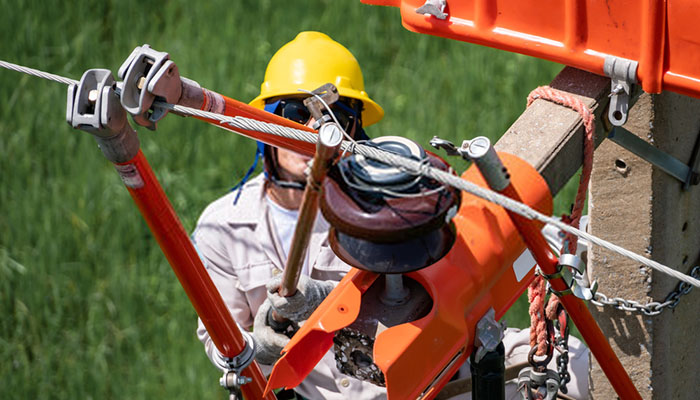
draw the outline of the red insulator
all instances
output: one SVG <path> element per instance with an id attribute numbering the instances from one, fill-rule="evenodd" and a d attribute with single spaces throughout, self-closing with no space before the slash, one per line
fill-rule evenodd
<path id="1" fill-rule="evenodd" d="M 449 221 L 456 212 L 459 205 L 459 191 L 429 178 L 413 175 L 401 169 L 354 155 L 340 161 L 329 173 L 329 179 L 324 180 L 321 207 L 324 216 L 332 226 L 330 240 L 332 248 L 341 259 L 355 267 L 380 273 L 403 273 L 420 269 L 435 263 L 447 253 L 453 244 L 455 236 Z M 433 154 L 426 152 L 412 141 L 399 137 L 383 137 L 370 142 L 380 148 L 422 161 L 431 166 L 447 171 L 451 168 L 445 161 Z"/>

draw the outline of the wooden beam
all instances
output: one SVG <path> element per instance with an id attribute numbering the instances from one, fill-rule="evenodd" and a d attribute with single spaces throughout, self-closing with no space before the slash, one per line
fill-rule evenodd
<path id="1" fill-rule="evenodd" d="M 535 167 L 543 175 L 552 193 L 555 194 L 563 187 L 582 165 L 584 128 L 578 113 L 568 108 L 546 100 L 538 99 L 525 110 L 495 145 L 496 150 L 513 154 L 523 159 Z M 551 83 L 550 87 L 567 92 L 579 98 L 594 112 L 596 123 L 596 147 L 605 137 L 601 116 L 609 101 L 610 79 L 570 67 L 565 67 Z"/>

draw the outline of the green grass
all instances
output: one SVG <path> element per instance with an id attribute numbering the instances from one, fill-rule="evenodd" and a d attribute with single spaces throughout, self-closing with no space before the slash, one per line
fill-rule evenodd
<path id="1" fill-rule="evenodd" d="M 0 399 L 223 398 L 216 371 L 207 360 L 194 334 L 197 316 L 111 165 L 104 159 L 90 136 L 65 124 L 65 86 L 0 69 Z M 0 0 L 0 59 L 78 79 L 87 68 L 117 69 L 133 48 L 144 43 L 171 54 L 183 75 L 196 80 L 203 86 L 244 101 L 257 95 L 267 61 L 275 50 L 302 30 L 321 30 L 348 46 L 362 64 L 368 93 L 388 112 L 384 121 L 368 130 L 369 136 L 402 135 L 424 144 L 435 134 L 456 142 L 481 134 L 497 139 L 524 109 L 526 96 L 536 86 L 549 83 L 562 66 L 519 55 L 410 32 L 401 27 L 398 10 L 363 5 L 358 1 L 275 1 L 269 0 L 188 2 L 101 1 L 97 2 Z M 189 232 L 204 206 L 236 183 L 253 158 L 253 142 L 191 120 L 168 115 L 155 132 L 139 129 L 142 148 Z M 520 310 L 507 317 L 511 325 L 526 326 L 527 318 Z M 558 201 L 557 212 L 567 208 L 566 202 Z M 461 171 L 466 165 L 456 160 L 455 167 Z"/>

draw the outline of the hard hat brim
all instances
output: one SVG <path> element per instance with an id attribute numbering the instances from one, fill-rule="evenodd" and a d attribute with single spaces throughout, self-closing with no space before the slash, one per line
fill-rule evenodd
<path id="1" fill-rule="evenodd" d="M 371 125 L 381 120 L 384 115 L 384 111 L 381 106 L 380 106 L 369 97 L 365 91 L 359 91 L 347 88 L 338 88 L 339 96 L 356 99 L 363 103 L 362 120 L 363 126 L 366 127 Z M 301 91 L 296 91 L 292 92 L 288 91 L 273 92 L 275 91 L 259 95 L 248 104 L 259 109 L 264 109 L 266 99 L 289 96 L 297 96 L 305 94 Z"/>

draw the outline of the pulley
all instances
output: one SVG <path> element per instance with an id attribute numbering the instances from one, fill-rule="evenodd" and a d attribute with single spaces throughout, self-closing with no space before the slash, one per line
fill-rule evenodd
<path id="1" fill-rule="evenodd" d="M 323 195 L 321 209 L 326 220 L 331 224 L 330 243 L 335 253 L 344 261 L 354 267 L 379 273 L 404 273 L 424 268 L 436 262 L 448 252 L 456 238 L 450 220 L 458 208 L 460 199 L 458 190 L 443 185 L 429 178 L 358 155 L 352 155 L 340 161 L 330 172 L 323 185 Z M 427 152 L 414 142 L 406 138 L 389 136 L 372 140 L 367 144 L 418 161 L 426 165 L 448 171 L 449 165 L 434 154 Z"/>

